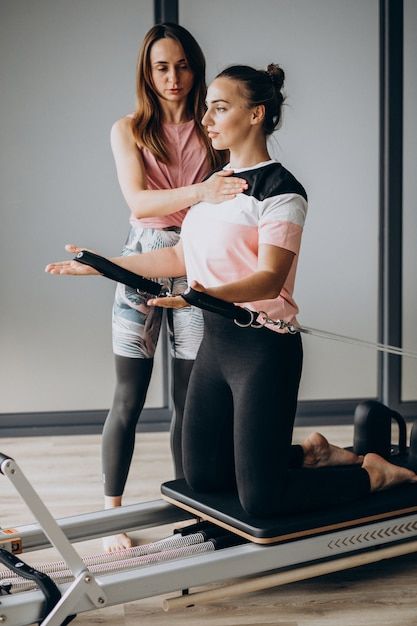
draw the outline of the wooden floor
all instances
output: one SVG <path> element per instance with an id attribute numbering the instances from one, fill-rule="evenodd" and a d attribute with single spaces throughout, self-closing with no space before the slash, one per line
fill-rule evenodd
<path id="1" fill-rule="evenodd" d="M 172 613 L 164 613 L 162 609 L 162 596 L 79 615 L 73 624 L 110 624 L 114 626 L 264 626 L 417 626 L 417 556 L 413 555 L 357 569 L 250 595 L 246 597 Z M 100 509 L 102 504 L 100 476 L 100 436 L 84 436 L 12 438 L 0 439 L 0 451 L 14 457 L 54 515 L 60 517 Z M 160 482 L 171 478 L 168 435 L 164 433 L 139 434 L 125 499 L 126 504 L 158 498 Z M 32 522 L 32 518 L 5 477 L 0 477 L 0 525 L 4 528 Z M 342 445 L 349 445 L 353 436 L 349 427 L 327 427 L 321 430 L 333 441 Z M 168 527 L 135 533 L 135 538 L 142 542 L 170 534 Z M 96 540 L 76 545 L 82 555 L 101 552 L 101 542 Z M 27 553 L 24 558 L 29 562 L 58 558 L 52 549 L 38 553 Z M 298 441 L 311 431 L 304 429 L 295 432 Z"/>

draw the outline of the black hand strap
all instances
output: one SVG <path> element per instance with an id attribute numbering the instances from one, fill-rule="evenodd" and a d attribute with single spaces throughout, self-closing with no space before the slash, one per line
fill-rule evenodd
<path id="1" fill-rule="evenodd" d="M 188 304 L 208 311 L 216 313 L 225 317 L 231 319 L 244 326 L 249 325 L 253 322 L 254 316 L 252 312 L 245 308 L 240 307 L 233 304 L 207 294 L 197 291 L 190 287 L 181 295 Z"/>
<path id="2" fill-rule="evenodd" d="M 117 282 L 121 283 L 138 290 L 156 296 L 161 295 L 162 289 L 162 285 L 157 282 L 150 280 L 123 268 L 119 266 L 107 259 L 101 256 L 86 250 L 82 250 L 73 258 L 78 262 L 92 267 L 106 277 Z"/>

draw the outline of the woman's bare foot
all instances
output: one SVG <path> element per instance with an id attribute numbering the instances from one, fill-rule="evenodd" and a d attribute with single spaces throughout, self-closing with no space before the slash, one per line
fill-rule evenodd
<path id="1" fill-rule="evenodd" d="M 382 457 L 374 453 L 369 453 L 365 455 L 362 467 L 368 472 L 372 492 L 377 491 L 384 490 L 406 482 L 410 482 L 417 483 L 417 476 L 413 471 L 390 463 Z"/>
<path id="2" fill-rule="evenodd" d="M 327 466 L 348 465 L 362 463 L 363 457 L 359 456 L 353 452 L 347 450 L 343 448 L 330 444 L 326 438 L 322 434 L 315 432 L 308 436 L 306 440 L 301 444 L 304 452 L 304 458 L 303 467 L 310 468 L 315 468 Z"/>
<path id="3" fill-rule="evenodd" d="M 133 546 L 133 542 L 131 538 L 125 533 L 120 533 L 113 536 L 103 537 L 103 547 L 105 552 L 109 553 L 122 551 L 130 548 Z M 104 496 L 104 507 L 107 511 L 107 509 L 116 508 L 122 506 L 122 496 Z"/>
<path id="4" fill-rule="evenodd" d="M 103 548 L 106 553 L 121 552 L 128 549 L 133 547 L 133 542 L 131 538 L 125 533 L 121 533 L 116 535 L 103 538 Z"/>

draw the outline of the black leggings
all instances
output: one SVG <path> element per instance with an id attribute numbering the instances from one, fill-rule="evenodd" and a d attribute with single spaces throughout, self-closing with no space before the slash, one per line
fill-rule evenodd
<path id="1" fill-rule="evenodd" d="M 123 357 L 115 355 L 116 377 L 116 387 L 112 407 L 108 415 L 103 429 L 102 446 L 102 460 L 104 487 L 104 493 L 108 496 L 122 496 L 129 470 L 134 449 L 136 427 L 145 401 L 153 366 L 153 359 Z M 171 425 L 171 449 L 174 466 L 175 478 L 183 477 L 182 460 L 181 437 L 183 413 L 186 391 L 194 360 L 180 359 L 173 359 L 172 391 L 174 410 Z"/>
<path id="2" fill-rule="evenodd" d="M 211 492 L 237 489 L 241 505 L 251 515 L 266 517 L 282 513 L 308 511 L 353 500 L 370 493 L 370 484 L 367 472 L 358 466 L 312 469 L 302 468 L 303 452 L 301 446 L 291 446 L 298 390 L 302 366 L 302 342 L 299 334 L 280 334 L 267 329 L 240 328 L 231 321 L 206 311 L 204 337 L 191 376 L 185 405 L 183 435 L 183 461 L 185 478 L 191 488 L 200 492 Z"/>

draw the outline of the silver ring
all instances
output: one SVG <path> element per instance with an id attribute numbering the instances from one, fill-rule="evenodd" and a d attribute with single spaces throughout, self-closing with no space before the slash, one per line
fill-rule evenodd
<path id="1" fill-rule="evenodd" d="M 263 328 L 268 321 L 268 316 L 265 311 L 260 311 L 258 314 L 257 318 L 258 318 L 253 324 L 252 322 L 251 327 L 256 329 Z M 257 320 L 261 318 L 259 321 Z"/>
<path id="2" fill-rule="evenodd" d="M 254 318 L 254 312 L 246 307 L 242 307 L 242 308 L 250 313 L 250 318 L 249 322 L 244 324 L 239 322 L 235 319 L 233 320 L 236 325 L 242 328 L 246 328 L 251 326 L 253 324 Z"/>
<path id="3" fill-rule="evenodd" d="M 300 331 L 297 328 L 292 325 L 288 325 L 287 328 L 289 334 L 296 334 Z"/>

